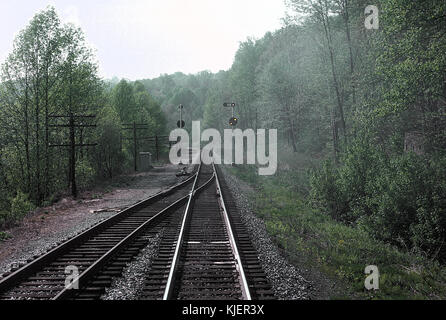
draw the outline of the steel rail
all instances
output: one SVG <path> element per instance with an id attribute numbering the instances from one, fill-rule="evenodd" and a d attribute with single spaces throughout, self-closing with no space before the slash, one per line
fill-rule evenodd
<path id="1" fill-rule="evenodd" d="M 163 300 L 169 300 L 171 297 L 173 292 L 176 273 L 178 266 L 181 250 L 183 244 L 186 225 L 189 218 L 190 217 L 191 205 L 194 195 L 199 191 L 206 187 L 215 177 L 215 172 L 211 178 L 196 190 L 195 189 L 197 183 L 201 168 L 201 163 L 200 168 L 197 175 L 192 191 L 189 196 L 189 199 L 185 211 L 182 222 L 180 231 L 176 245 L 174 255 L 172 261 L 166 286 L 163 296 Z"/>
<path id="2" fill-rule="evenodd" d="M 178 200 L 152 217 L 128 235 L 117 244 L 83 272 L 73 283 L 69 286 L 65 288 L 55 296 L 52 300 L 60 300 L 66 298 L 71 294 L 77 292 L 71 288 L 77 286 L 82 289 L 82 285 L 87 283 L 89 279 L 97 273 L 101 268 L 105 266 L 107 262 L 111 260 L 118 252 L 121 249 L 132 242 L 143 231 L 152 223 L 165 214 L 170 211 L 182 206 L 190 196 L 188 195 Z"/>
<path id="3" fill-rule="evenodd" d="M 213 165 L 213 174 L 211 178 L 198 189 L 191 192 L 182 222 L 180 231 L 175 249 L 174 257 L 173 257 L 165 290 L 163 296 L 163 300 L 169 300 L 172 296 L 174 290 L 175 278 L 177 271 L 180 257 L 185 235 L 185 231 L 187 223 L 191 215 L 192 202 L 197 192 L 208 186 L 213 179 L 216 179 L 217 191 L 220 196 L 219 202 L 221 211 L 228 235 L 229 241 L 233 255 L 234 255 L 236 269 L 239 275 L 239 280 L 243 300 L 252 300 L 251 294 L 237 245 L 228 214 L 223 196 L 222 189 L 218 178 L 218 174 L 214 164 Z"/>
<path id="4" fill-rule="evenodd" d="M 196 173 L 186 180 L 164 191 L 161 191 L 150 197 L 137 203 L 117 214 L 97 224 L 85 231 L 66 241 L 60 245 L 27 264 L 0 280 L 0 293 L 5 292 L 13 287 L 18 282 L 24 279 L 35 272 L 37 269 L 54 260 L 60 255 L 64 254 L 72 247 L 84 241 L 98 232 L 109 227 L 132 212 L 157 201 L 166 196 L 169 195 L 190 182 L 192 179 L 196 179 L 198 177 L 198 173 Z M 187 196 L 179 200 L 187 199 L 188 196 Z"/>
<path id="5" fill-rule="evenodd" d="M 242 295 L 245 300 L 252 300 L 250 291 L 241 259 L 236 241 L 234 235 L 227 211 L 223 194 L 222 189 L 220 185 L 218 174 L 214 163 L 212 164 L 216 181 L 218 194 L 219 194 L 220 205 L 222 209 L 222 213 L 227 228 L 227 232 L 229 236 L 229 239 L 234 256 L 236 263 L 236 267 L 240 276 L 239 280 L 241 285 Z"/>

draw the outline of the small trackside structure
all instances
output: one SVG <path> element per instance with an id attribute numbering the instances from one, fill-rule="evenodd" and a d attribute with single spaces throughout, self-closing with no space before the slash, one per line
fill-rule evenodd
<path id="1" fill-rule="evenodd" d="M 149 152 L 140 152 L 139 155 L 139 165 L 140 171 L 145 172 L 146 172 L 153 168 L 152 163 L 152 154 Z"/>
<path id="2" fill-rule="evenodd" d="M 418 131 L 413 131 L 411 132 L 407 132 L 405 135 L 404 148 L 404 152 L 411 152 L 411 151 L 417 154 L 417 155 L 421 155 L 425 153 L 424 146 L 424 137 L 422 133 Z"/>

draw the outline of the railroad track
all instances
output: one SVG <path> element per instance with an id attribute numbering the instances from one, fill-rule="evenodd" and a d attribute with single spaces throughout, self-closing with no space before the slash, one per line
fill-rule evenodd
<path id="1" fill-rule="evenodd" d="M 196 173 L 184 182 L 141 202 L 93 227 L 53 249 L 10 274 L 0 280 L 0 299 L 50 300 L 67 299 L 85 300 L 98 299 L 105 293 L 105 289 L 111 286 L 113 279 L 121 276 L 124 269 L 141 251 L 149 241 L 163 230 L 158 255 L 151 264 L 150 270 L 146 276 L 142 299 L 272 299 L 273 294 L 235 207 L 234 203 L 224 181 L 219 179 L 219 170 L 214 166 L 200 165 Z M 74 282 L 67 283 L 67 275 L 74 269 L 78 272 L 78 276 Z"/>
<path id="2" fill-rule="evenodd" d="M 131 207 L 76 236 L 58 246 L 10 274 L 4 274 L 0 282 L 0 299 L 25 300 L 44 299 L 67 299 L 75 297 L 82 299 L 95 299 L 101 296 L 106 287 L 110 286 L 114 277 L 119 277 L 127 263 L 131 261 L 145 245 L 144 236 L 157 231 L 160 223 L 166 222 L 170 214 L 185 203 L 191 190 L 191 186 L 197 174 L 183 182 L 167 190 L 138 203 Z M 70 288 L 66 282 L 68 275 L 73 272 L 77 267 L 78 279 Z M 79 290 L 70 290 L 78 285 Z"/>
<path id="3" fill-rule="evenodd" d="M 206 172 L 213 172 L 210 178 L 208 173 L 191 195 L 184 213 L 177 223 L 170 226 L 169 231 L 162 240 L 159 257 L 153 262 L 152 269 L 147 276 L 143 293 L 143 299 L 184 300 L 229 300 L 274 299 L 273 293 L 259 262 L 256 251 L 252 245 L 246 230 L 240 219 L 234 202 L 224 180 L 220 178 L 219 170 L 214 166 L 206 166 L 202 170 Z"/>

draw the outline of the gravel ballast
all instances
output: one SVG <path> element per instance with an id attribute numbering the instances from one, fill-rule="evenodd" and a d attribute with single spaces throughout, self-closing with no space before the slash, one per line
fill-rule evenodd
<path id="1" fill-rule="evenodd" d="M 243 222 L 249 233 L 252 242 L 258 254 L 260 262 L 272 286 L 275 296 L 280 300 L 306 300 L 310 298 L 310 292 L 313 285 L 304 278 L 299 270 L 288 262 L 280 253 L 267 231 L 264 221 L 255 215 L 252 209 L 252 202 L 248 196 L 253 192 L 251 187 L 244 182 L 231 175 L 223 168 L 222 172 L 225 179 L 235 201 Z"/>
<path id="2" fill-rule="evenodd" d="M 129 175 L 129 181 L 123 185 L 113 188 L 110 192 L 102 193 L 98 199 L 98 193 L 86 192 L 77 200 L 66 198 L 49 207 L 38 209 L 23 220 L 20 225 L 7 231 L 12 237 L 0 243 L 0 276 L 4 273 L 16 268 L 37 257 L 72 237 L 128 207 L 182 181 L 186 177 L 177 177 L 176 174 L 182 167 L 170 165 L 157 167 L 148 172 Z M 192 172 L 192 165 L 187 170 Z"/>
<path id="3" fill-rule="evenodd" d="M 110 288 L 106 289 L 106 293 L 101 298 L 101 300 L 137 300 L 139 297 L 144 287 L 145 276 L 148 272 L 150 270 L 153 259 L 158 255 L 158 250 L 163 234 L 163 230 L 162 230 L 153 237 L 147 239 L 147 245 L 140 253 L 137 258 L 127 265 L 123 272 L 122 277 L 118 278 L 115 278 Z"/>

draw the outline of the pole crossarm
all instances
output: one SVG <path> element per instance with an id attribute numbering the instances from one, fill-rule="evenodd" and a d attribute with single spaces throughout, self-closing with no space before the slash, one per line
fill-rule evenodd
<path id="1" fill-rule="evenodd" d="M 48 127 L 53 128 L 63 127 L 70 128 L 68 127 L 83 128 L 94 128 L 98 126 L 96 125 L 78 124 L 71 125 L 67 124 L 62 124 L 64 125 L 48 125 Z"/>
<path id="2" fill-rule="evenodd" d="M 96 115 L 74 115 L 73 113 L 72 117 L 77 118 L 96 118 Z M 52 118 L 70 118 L 70 116 L 68 115 L 50 115 L 47 117 Z"/>
<path id="3" fill-rule="evenodd" d="M 75 144 L 75 147 L 91 147 L 99 145 L 96 143 L 92 143 L 94 144 Z M 71 147 L 71 145 L 69 144 L 52 144 L 54 145 L 49 145 L 49 147 Z"/>
<path id="4" fill-rule="evenodd" d="M 52 148 L 59 147 L 66 148 L 70 148 L 70 160 L 69 162 L 70 180 L 73 198 L 77 198 L 78 193 L 76 181 L 76 148 L 93 147 L 99 145 L 96 143 L 83 143 L 83 136 L 81 131 L 80 139 L 80 143 L 76 143 L 76 128 L 95 128 L 98 126 L 95 124 L 85 124 L 86 120 L 79 122 L 83 123 L 75 123 L 81 119 L 95 119 L 96 115 L 89 114 L 83 115 L 77 115 L 72 112 L 70 106 L 70 111 L 68 115 L 48 115 L 48 118 L 53 119 L 67 119 L 69 123 L 59 124 L 47 124 L 47 128 L 69 128 L 70 142 L 69 144 L 48 144 L 48 147 Z"/>

